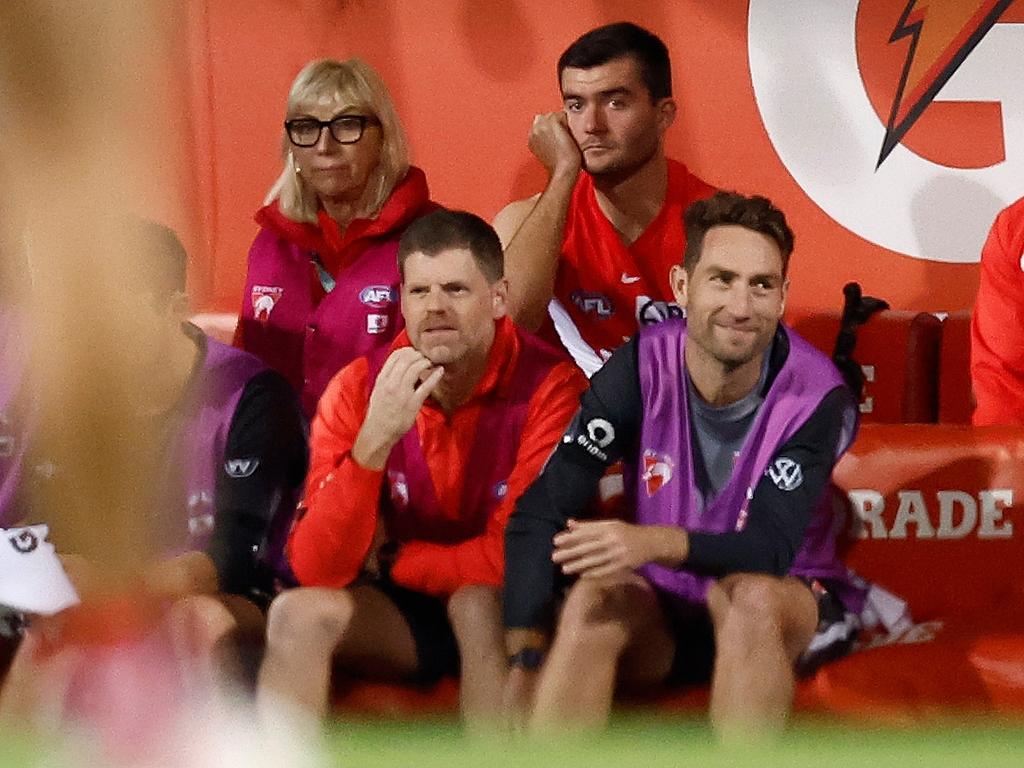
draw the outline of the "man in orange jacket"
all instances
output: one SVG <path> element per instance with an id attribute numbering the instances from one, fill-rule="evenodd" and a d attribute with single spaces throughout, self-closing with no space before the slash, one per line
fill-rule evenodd
<path id="1" fill-rule="evenodd" d="M 506 316 L 507 289 L 500 241 L 489 225 L 470 213 L 439 211 L 417 220 L 402 237 L 398 253 L 405 330 L 385 353 L 356 360 L 334 377 L 321 399 L 311 434 L 311 466 L 306 489 L 306 510 L 292 531 L 287 554 L 301 588 L 280 595 L 270 608 L 267 651 L 260 679 L 260 702 L 265 708 L 276 695 L 320 716 L 325 712 L 333 663 L 346 670 L 377 677 L 430 683 L 461 668 L 463 714 L 471 728 L 497 715 L 505 667 L 498 595 L 504 572 L 503 529 L 516 500 L 537 475 L 572 416 L 585 383 L 575 366 L 560 352 L 519 329 Z"/>
<path id="2" fill-rule="evenodd" d="M 971 376 L 977 406 L 973 416 L 974 425 L 1024 424 L 1024 197 L 1002 211 L 996 218 L 982 252 L 980 285 L 972 319 Z"/>

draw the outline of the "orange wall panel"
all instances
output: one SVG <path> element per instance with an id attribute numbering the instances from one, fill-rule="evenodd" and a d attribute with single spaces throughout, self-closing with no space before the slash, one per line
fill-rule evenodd
<path id="1" fill-rule="evenodd" d="M 786 212 L 797 235 L 790 303 L 801 308 L 839 307 L 842 284 L 853 279 L 897 309 L 952 310 L 970 307 L 977 286 L 976 243 L 998 208 L 1024 193 L 1024 173 L 1016 187 L 988 181 L 999 169 L 963 171 L 964 157 L 999 158 L 1002 147 L 943 153 L 942 141 L 963 142 L 960 104 L 936 103 L 929 123 L 907 139 L 925 159 L 901 147 L 877 170 L 860 168 L 857 173 L 887 189 L 906 184 L 913 205 L 892 216 L 927 218 L 927 211 L 952 204 L 976 187 L 969 221 L 950 219 L 948 228 L 914 222 L 919 253 L 911 255 L 873 242 L 870 209 L 879 203 L 868 193 L 838 211 L 821 201 L 830 193 L 830 155 L 826 151 L 819 179 L 808 179 L 778 147 L 767 116 L 778 134 L 780 104 L 793 101 L 789 92 L 819 70 L 843 85 L 874 89 L 865 105 L 891 104 L 892 71 L 899 73 L 900 49 L 882 49 L 872 30 L 893 28 L 907 4 L 902 0 L 808 5 L 807 27 L 835 33 L 835 18 L 845 5 L 848 18 L 840 39 L 851 41 L 854 65 L 843 70 L 826 50 L 805 57 L 806 67 L 794 68 L 779 49 L 779 72 L 759 64 L 758 76 L 771 82 L 766 96 L 756 94 L 750 52 L 763 43 L 765 0 L 634 2 L 599 0 L 562 5 L 532 0 L 399 0 L 293 1 L 187 0 L 189 82 L 195 218 L 199 225 L 193 283 L 202 308 L 237 310 L 248 246 L 257 229 L 251 217 L 280 169 L 280 129 L 288 86 L 300 67 L 311 58 L 361 56 L 378 69 L 391 89 L 410 138 L 414 162 L 425 169 L 435 200 L 492 217 L 507 201 L 541 190 L 546 176 L 525 145 L 533 114 L 560 108 L 554 64 L 562 50 L 578 35 L 597 24 L 626 19 L 638 22 L 665 38 L 671 51 L 679 116 L 667 139 L 668 152 L 715 185 L 768 195 Z M 963 61 L 965 88 L 999 78 L 998 55 L 1022 26 L 1000 22 Z M 783 131 L 828 129 L 826 116 L 794 109 L 781 115 Z M 912 188 L 908 179 L 885 180 L 899 162 L 912 169 L 941 170 L 938 182 Z M 955 264 L 927 259 L 947 249 L 950 236 L 963 241 Z M 993 98 L 988 95 L 987 126 L 978 141 L 1005 140 L 991 121 Z M 1013 169 L 1024 161 L 1007 141 L 1005 167 Z M 999 22 L 1018 21 L 1019 9 L 1010 7 Z M 853 145 L 877 140 L 873 134 L 853 137 Z M 843 169 L 843 146 L 835 147 L 836 167 Z M 842 173 L 835 171 L 835 187 L 845 184 Z M 849 226 L 836 219 L 867 220 Z M 948 154 L 950 167 L 934 164 Z M 1003 114 L 1017 107 L 1007 101 Z"/>

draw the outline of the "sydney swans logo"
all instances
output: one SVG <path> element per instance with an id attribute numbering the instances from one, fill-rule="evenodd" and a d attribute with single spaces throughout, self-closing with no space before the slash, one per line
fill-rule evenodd
<path id="1" fill-rule="evenodd" d="M 1024 64 L 1024 23 L 1024 17 L 1011 0 L 828 0 L 750 1 L 748 23 L 748 52 L 755 97 L 769 137 L 782 162 L 808 196 L 842 226 L 873 243 L 915 258 L 946 262 L 975 262 L 996 211 L 1024 193 Z M 978 131 L 979 121 L 965 118 L 988 106 L 985 116 L 995 121 L 994 130 Z"/>

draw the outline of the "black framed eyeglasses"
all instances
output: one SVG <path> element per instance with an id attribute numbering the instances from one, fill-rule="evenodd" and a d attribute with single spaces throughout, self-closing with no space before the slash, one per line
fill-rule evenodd
<path id="1" fill-rule="evenodd" d="M 342 144 L 352 144 L 358 142 L 362 137 L 367 124 L 380 125 L 379 121 L 374 117 L 363 115 L 340 115 L 328 121 L 319 120 L 311 117 L 303 117 L 286 120 L 284 124 L 289 140 L 295 145 L 301 147 L 311 147 L 316 145 L 319 141 L 324 128 L 328 129 L 334 140 Z"/>

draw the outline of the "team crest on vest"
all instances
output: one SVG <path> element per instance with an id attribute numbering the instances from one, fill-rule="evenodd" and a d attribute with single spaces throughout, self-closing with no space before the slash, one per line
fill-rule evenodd
<path id="1" fill-rule="evenodd" d="M 670 481 L 673 475 L 674 463 L 667 454 L 662 454 L 650 449 L 646 449 L 643 454 L 643 470 L 642 478 L 645 484 L 648 496 L 652 496 L 666 484 Z"/>
<path id="2" fill-rule="evenodd" d="M 271 313 L 283 294 L 283 288 L 274 286 L 265 286 L 257 285 L 252 288 L 251 294 L 251 298 L 255 319 L 264 323 L 268 322 Z"/>
<path id="3" fill-rule="evenodd" d="M 409 502 L 409 487 L 404 473 L 388 470 L 388 478 L 390 490 L 390 498 L 393 505 L 397 508 L 405 508 Z"/>

